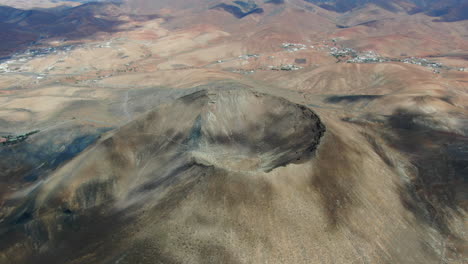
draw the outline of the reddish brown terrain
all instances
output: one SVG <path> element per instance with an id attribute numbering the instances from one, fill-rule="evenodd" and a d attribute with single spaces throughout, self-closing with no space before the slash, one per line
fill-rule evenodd
<path id="1" fill-rule="evenodd" d="M 467 236 L 468 114 L 468 24 L 465 0 L 332 1 L 304 0 L 237 1 L 127 0 L 119 2 L 82 3 L 62 1 L 0 1 L 0 77 L 0 263 L 382 263 L 466 263 L 468 256 Z"/>

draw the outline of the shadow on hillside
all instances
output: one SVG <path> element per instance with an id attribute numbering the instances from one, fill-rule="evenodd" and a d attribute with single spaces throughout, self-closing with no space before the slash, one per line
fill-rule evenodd
<path id="1" fill-rule="evenodd" d="M 410 112 L 403 110 L 397 110 L 388 120 L 389 125 L 395 134 L 386 138 L 390 144 L 408 155 L 415 168 L 413 178 L 405 187 L 401 193 L 402 202 L 408 210 L 412 211 L 418 219 L 436 228 L 443 234 L 457 236 L 452 233 L 448 224 L 451 216 L 461 214 L 460 209 L 466 197 L 466 183 L 468 172 L 468 137 L 451 132 L 438 131 L 426 122 L 420 122 L 428 117 L 422 114 Z"/>
<path id="2" fill-rule="evenodd" d="M 383 96 L 381 95 L 349 95 L 345 96 L 331 96 L 326 98 L 325 101 L 327 103 L 343 103 L 341 102 L 349 103 L 353 103 L 361 101 L 368 101 L 380 98 Z"/>
<path id="3" fill-rule="evenodd" d="M 237 18 L 240 19 L 245 17 L 251 14 L 260 14 L 264 12 L 263 8 L 258 8 L 258 7 L 247 10 L 245 12 L 240 8 L 236 6 L 232 5 L 225 4 L 224 2 L 213 7 L 212 9 L 216 9 L 223 10 L 231 14 Z"/>
<path id="4" fill-rule="evenodd" d="M 411 164 L 411 168 L 405 168 L 409 181 L 405 183 L 400 191 L 401 201 L 405 208 L 413 213 L 419 221 L 436 229 L 441 233 L 457 240 L 458 235 L 450 228 L 451 217 L 460 216 L 467 199 L 466 191 L 467 187 L 468 163 L 468 137 L 454 132 L 444 131 L 441 125 L 429 115 L 412 112 L 402 109 L 398 109 L 392 115 L 388 116 L 382 126 L 375 123 L 379 132 L 388 145 L 407 155 Z M 394 163 L 376 141 L 370 136 L 365 134 L 375 151 L 387 165 L 393 168 L 400 167 Z M 368 121 L 365 126 L 370 128 Z"/>
<path id="5" fill-rule="evenodd" d="M 119 4 L 111 3 L 90 3 L 71 8 L 57 9 L 56 8 L 37 10 L 22 10 L 0 5 L 0 36 L 2 40 L 0 44 L 0 57 L 5 57 L 15 52 L 19 52 L 28 48 L 36 46 L 44 39 L 51 38 L 72 41 L 78 41 L 85 38 L 89 38 L 99 33 L 113 33 L 123 31 L 121 26 L 128 21 L 121 20 L 120 16 L 125 15 L 136 21 L 145 21 L 160 18 L 160 15 L 136 15 L 126 14 Z"/>

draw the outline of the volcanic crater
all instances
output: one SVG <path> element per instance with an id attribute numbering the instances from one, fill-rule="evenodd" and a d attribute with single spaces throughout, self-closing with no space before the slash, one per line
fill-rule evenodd
<path id="1" fill-rule="evenodd" d="M 284 99 L 244 89 L 228 89 L 226 90 L 204 90 L 183 98 L 184 101 L 202 100 L 206 102 L 198 115 L 191 129 L 189 135 L 184 143 L 197 163 L 214 166 L 236 171 L 269 171 L 275 168 L 293 162 L 299 162 L 311 157 L 325 131 L 325 127 L 316 114 L 306 107 L 292 103 Z"/>

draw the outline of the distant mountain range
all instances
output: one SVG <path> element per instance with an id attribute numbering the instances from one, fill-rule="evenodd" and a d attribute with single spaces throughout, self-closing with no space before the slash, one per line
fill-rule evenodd
<path id="1" fill-rule="evenodd" d="M 468 19 L 468 0 L 304 0 L 307 2 L 315 4 L 325 9 L 342 13 L 370 4 L 374 4 L 390 11 L 395 11 L 404 10 L 410 14 L 421 13 L 436 17 L 441 17 L 441 21 L 455 21 Z"/>
<path id="2" fill-rule="evenodd" d="M 343 13 L 364 7 L 370 4 L 376 5 L 386 10 L 394 12 L 406 12 L 409 14 L 424 13 L 430 16 L 436 17 L 440 17 L 440 21 L 444 21 L 448 22 L 468 19 L 468 0 L 302 0 L 309 3 L 314 4 L 328 10 Z M 252 14 L 257 14 L 263 11 L 261 7 L 264 4 L 274 4 L 278 5 L 285 4 L 289 2 L 296 2 L 301 0 L 247 0 L 242 1 L 200 0 L 195 1 L 165 0 L 160 0 L 156 1 L 152 0 L 55 0 L 52 2 L 61 2 L 68 3 L 72 2 L 85 3 L 97 2 L 120 3 L 137 10 L 146 10 L 156 8 L 167 7 L 171 8 L 175 6 L 182 7 L 207 5 L 219 9 L 223 9 L 239 18 Z"/>
<path id="3" fill-rule="evenodd" d="M 113 32 L 117 26 L 122 23 L 118 18 L 124 12 L 119 4 L 113 3 L 92 2 L 73 7 L 67 7 L 61 6 L 53 8 L 24 10 L 6 6 L 0 6 L 0 37 L 2 40 L 0 43 L 0 55 L 5 55 L 25 44 L 30 45 L 44 38 L 48 38 L 53 37 L 67 39 L 78 39 L 88 37 L 99 32 Z M 143 19 L 147 16 L 142 16 L 137 19 Z"/>
<path id="4" fill-rule="evenodd" d="M 3 53 L 18 48 L 19 44 L 33 43 L 43 37 L 55 36 L 82 37 L 88 33 L 94 31 L 106 31 L 112 28 L 116 22 L 108 19 L 95 17 L 97 11 L 99 12 L 98 4 L 87 4 L 76 7 L 63 10 L 49 9 L 51 10 L 25 10 L 4 6 L 0 6 L 0 37 L 5 40 L 0 45 L 0 51 Z M 110 8 L 107 4 L 105 8 Z"/>
<path id="5" fill-rule="evenodd" d="M 374 5 L 384 10 L 412 15 L 422 13 L 434 17 L 434 21 L 449 22 L 464 20 L 468 19 L 468 0 L 243 0 L 230 1 L 226 0 L 199 0 L 191 2 L 179 0 L 100 0 L 96 1 L 84 0 L 72 0 L 83 4 L 75 7 L 61 5 L 51 8 L 35 8 L 29 10 L 0 5 L 0 55 L 6 55 L 24 46 L 28 46 L 44 38 L 78 39 L 90 36 L 98 32 L 112 32 L 123 22 L 118 20 L 121 14 L 133 14 L 134 18 L 140 20 L 148 16 L 153 17 L 163 8 L 178 10 L 187 9 L 207 10 L 211 9 L 227 12 L 239 19 L 252 15 L 263 15 L 263 11 L 274 6 L 286 6 L 309 5 L 313 8 L 322 8 L 333 12 L 337 12 L 339 16 L 356 17 L 361 14 L 366 19 L 369 15 L 364 8 L 369 5 Z M 339 22 L 341 26 L 347 27 L 359 24 L 361 20 L 368 21 L 361 18 L 357 23 L 345 23 Z M 373 21 L 380 19 L 378 14 L 369 20 Z M 70 1 L 53 0 L 58 3 L 70 3 Z"/>
<path id="6" fill-rule="evenodd" d="M 344 13 L 373 4 L 392 12 L 405 12 L 409 14 L 425 13 L 430 16 L 439 17 L 439 21 L 444 21 L 448 22 L 457 21 L 468 19 L 468 0 L 241 0 L 235 0 L 231 1 L 225 0 L 197 0 L 199 1 L 163 0 L 156 1 L 150 0 L 122 0 L 121 2 L 130 7 L 136 10 L 147 11 L 155 8 L 170 7 L 168 8 L 179 7 L 198 7 L 207 5 L 215 9 L 225 10 L 238 18 L 242 18 L 252 14 L 259 14 L 263 13 L 262 5 L 269 4 L 281 5 L 296 4 L 301 1 L 307 2 L 328 10 L 340 13 Z"/>

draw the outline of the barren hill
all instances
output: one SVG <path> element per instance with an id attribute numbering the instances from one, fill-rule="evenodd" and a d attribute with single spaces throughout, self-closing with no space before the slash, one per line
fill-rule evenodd
<path id="1" fill-rule="evenodd" d="M 433 8 L 451 7 L 463 1 L 318 1 L 288 0 L 280 1 L 176 0 L 166 1 L 130 0 L 119 3 L 93 3 L 59 6 L 44 0 L 36 3 L 51 4 L 48 8 L 26 7 L 0 7 L 0 69 L 0 264 L 59 263 L 63 264 L 100 263 L 436 263 L 462 264 L 467 258 L 467 242 L 468 108 L 468 21 L 445 13 L 428 13 Z"/>
<path id="2" fill-rule="evenodd" d="M 436 252 L 441 235 L 408 210 L 401 201 L 419 206 L 400 182 L 400 175 L 396 169 L 410 170 L 409 165 L 382 141 L 341 124 L 335 118 L 324 116 L 322 120 L 308 108 L 277 97 L 238 86 L 229 88 L 225 83 L 224 88 L 203 89 L 146 113 L 117 131 L 110 133 L 35 187 L 17 194 L 7 202 L 1 213 L 8 215 L 1 224 L 3 241 L 1 263 L 78 263 L 152 263 L 156 260 L 163 263 L 260 263 L 281 260 L 285 263 L 344 263 L 351 259 L 365 258 L 368 262 L 439 263 Z"/>

